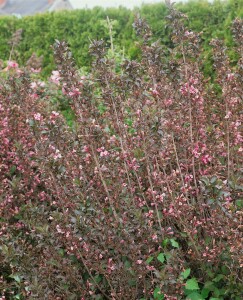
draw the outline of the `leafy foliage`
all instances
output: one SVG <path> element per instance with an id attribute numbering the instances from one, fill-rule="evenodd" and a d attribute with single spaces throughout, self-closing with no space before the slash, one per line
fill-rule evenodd
<path id="1" fill-rule="evenodd" d="M 151 29 L 145 20 L 137 16 L 134 22 L 134 28 L 139 38 L 140 60 L 129 60 L 108 50 L 104 40 L 92 40 L 88 50 L 93 59 L 92 70 L 84 75 L 77 67 L 67 43 L 57 40 L 53 47 L 57 68 L 46 83 L 40 80 L 39 60 L 33 57 L 27 66 L 21 67 L 14 61 L 9 61 L 0 82 L 0 211 L 1 215 L 0 248 L 0 287 L 2 299 L 206 299 L 242 299 L 242 256 L 242 139 L 241 132 L 242 112 L 242 77 L 243 22 L 238 17 L 233 21 L 232 29 L 236 52 L 239 60 L 232 66 L 223 41 L 214 38 L 211 43 L 216 86 L 203 73 L 203 61 L 200 48 L 201 36 L 187 27 L 189 19 L 172 5 L 168 4 L 167 24 L 172 37 L 169 48 L 154 39 Z M 69 124 L 59 111 L 60 106 L 68 108 L 72 114 Z M 108 29 L 116 24 L 108 22 Z M 113 36 L 110 30 L 109 42 Z"/>
<path id="2" fill-rule="evenodd" d="M 141 54 L 139 49 L 134 43 L 136 38 L 132 30 L 132 24 L 134 21 L 134 14 L 139 13 L 145 18 L 151 26 L 153 33 L 154 40 L 160 39 L 163 45 L 172 47 L 173 45 L 170 40 L 169 35 L 169 30 L 166 24 L 165 17 L 168 13 L 168 9 L 164 3 L 149 5 L 144 5 L 139 9 L 132 11 L 125 8 L 121 8 L 117 9 L 113 8 L 109 9 L 95 8 L 91 10 L 80 10 L 64 12 L 40 14 L 19 19 L 15 17 L 0 17 L 0 48 L 1 58 L 5 61 L 9 59 L 9 52 L 12 46 L 7 43 L 17 29 L 23 29 L 22 40 L 18 47 L 18 51 L 13 59 L 24 65 L 33 53 L 43 57 L 43 68 L 42 75 L 46 78 L 55 67 L 53 55 L 50 47 L 55 41 L 55 39 L 67 41 L 75 59 L 76 63 L 79 68 L 91 66 L 91 57 L 88 52 L 90 40 L 95 39 L 103 39 L 109 43 L 110 39 L 105 23 L 107 16 L 114 24 L 113 28 L 116 44 L 120 49 L 125 51 L 125 55 L 131 59 L 135 59 L 139 58 Z M 242 0 L 220 1 L 215 1 L 212 3 L 204 0 L 202 1 L 192 1 L 176 4 L 179 10 L 188 15 L 190 28 L 194 31 L 203 32 L 202 38 L 203 42 L 204 56 L 208 62 L 203 66 L 206 73 L 212 76 L 212 54 L 209 47 L 209 41 L 213 38 L 225 38 L 227 44 L 232 50 L 234 43 L 229 28 L 231 23 L 234 18 L 243 16 L 242 8 L 243 4 Z M 230 52 L 231 57 L 236 63 L 237 59 L 234 51 Z"/>

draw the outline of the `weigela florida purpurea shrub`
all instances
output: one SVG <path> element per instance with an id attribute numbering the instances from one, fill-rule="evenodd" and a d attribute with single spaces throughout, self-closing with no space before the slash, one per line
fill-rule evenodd
<path id="1" fill-rule="evenodd" d="M 242 102 L 242 20 L 238 19 L 233 22 L 233 32 L 239 57 L 238 65 L 232 67 L 222 42 L 218 40 L 212 40 L 216 77 L 214 84 L 201 73 L 200 35 L 187 29 L 185 16 L 170 6 L 169 24 L 172 28 L 173 49 L 166 49 L 157 42 L 151 43 L 152 35 L 150 29 L 144 20 L 137 18 L 134 27 L 140 39 L 142 58 L 141 62 L 125 60 L 118 66 L 112 57 L 107 58 L 104 41 L 93 41 L 89 49 L 94 59 L 93 72 L 85 77 L 79 75 L 65 42 L 56 42 L 54 49 L 58 71 L 54 71 L 48 84 L 37 80 L 35 69 L 27 68 L 20 69 L 16 63 L 10 61 L 7 68 L 8 78 L 1 81 L 0 116 L 0 199 L 1 221 L 0 242 L 0 273 L 1 299 L 187 299 L 242 299 L 242 238 L 243 224 L 241 172 L 242 152 L 241 122 Z M 51 98 L 59 89 L 69 102 L 75 117 L 72 128 L 68 127 L 63 116 L 52 107 Z"/>

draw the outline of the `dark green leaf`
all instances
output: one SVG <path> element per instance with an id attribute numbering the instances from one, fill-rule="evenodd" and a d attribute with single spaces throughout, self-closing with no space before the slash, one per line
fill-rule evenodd
<path id="1" fill-rule="evenodd" d="M 204 300 L 205 299 L 208 297 L 208 296 L 210 292 L 210 290 L 206 288 L 203 288 L 201 292 L 201 294 Z"/>
<path id="2" fill-rule="evenodd" d="M 21 281 L 21 279 L 19 275 L 17 274 L 12 274 L 14 275 L 10 275 L 9 277 L 14 279 L 16 282 L 20 283 Z"/>
<path id="3" fill-rule="evenodd" d="M 148 264 L 151 262 L 153 261 L 151 260 L 155 259 L 151 256 L 146 260 L 147 265 Z"/>
<path id="4" fill-rule="evenodd" d="M 190 293 L 187 297 L 186 299 L 195 300 L 203 300 L 204 299 L 201 294 L 200 294 L 197 292 L 192 292 L 194 293 Z"/>
<path id="5" fill-rule="evenodd" d="M 199 290 L 199 288 L 197 280 L 194 278 L 190 279 L 186 281 L 186 286 L 185 286 L 187 290 Z"/>
<path id="6" fill-rule="evenodd" d="M 177 248 L 179 248 L 179 246 L 178 242 L 173 239 L 170 239 L 170 240 L 172 247 Z"/>
<path id="7" fill-rule="evenodd" d="M 160 253 L 157 257 L 158 260 L 162 263 L 164 263 L 165 259 L 165 257 L 163 253 Z"/>
<path id="8" fill-rule="evenodd" d="M 181 273 L 181 275 L 183 278 L 184 279 L 185 279 L 190 275 L 191 269 L 189 268 L 185 270 L 185 271 Z"/>
<path id="9" fill-rule="evenodd" d="M 156 288 L 155 289 L 153 295 L 155 300 L 163 300 L 164 298 L 164 296 L 161 292 L 159 287 L 158 287 Z"/>

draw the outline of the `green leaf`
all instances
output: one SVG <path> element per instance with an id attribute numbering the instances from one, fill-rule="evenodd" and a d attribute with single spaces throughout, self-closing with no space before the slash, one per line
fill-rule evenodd
<path id="1" fill-rule="evenodd" d="M 96 275 L 94 278 L 95 283 L 98 284 L 102 281 L 102 276 L 100 275 Z"/>
<path id="2" fill-rule="evenodd" d="M 58 254 L 61 256 L 64 256 L 65 254 L 65 250 L 61 248 L 58 250 Z"/>
<path id="3" fill-rule="evenodd" d="M 243 208 L 243 200 L 242 199 L 238 199 L 237 201 L 236 199 L 236 206 L 239 208 Z"/>
<path id="4" fill-rule="evenodd" d="M 190 293 L 187 297 L 186 299 L 195 300 L 203 300 L 204 299 L 201 294 L 200 294 L 197 292 L 192 292 L 194 293 Z"/>
<path id="5" fill-rule="evenodd" d="M 156 288 L 155 289 L 153 294 L 154 298 L 154 299 L 159 300 L 163 300 L 164 298 L 164 294 L 162 294 L 159 287 L 158 287 Z"/>
<path id="6" fill-rule="evenodd" d="M 210 278 L 214 278 L 215 277 L 215 273 L 210 270 L 207 270 L 207 274 Z"/>
<path id="7" fill-rule="evenodd" d="M 169 252 L 167 253 L 165 253 L 165 255 L 167 262 L 169 261 L 172 256 Z"/>
<path id="8" fill-rule="evenodd" d="M 213 184 L 217 181 L 218 177 L 217 179 L 217 176 L 213 176 L 210 180 L 210 183 Z"/>
<path id="9" fill-rule="evenodd" d="M 69 284 L 65 284 L 61 286 L 67 291 L 70 287 Z"/>
<path id="10" fill-rule="evenodd" d="M 216 201 L 213 199 L 209 199 L 207 202 L 208 205 L 210 205 L 214 203 Z"/>
<path id="11" fill-rule="evenodd" d="M 204 300 L 205 299 L 208 297 L 210 290 L 206 288 L 203 288 L 201 292 L 201 294 Z"/>
<path id="12" fill-rule="evenodd" d="M 14 164 L 12 167 L 11 165 L 10 172 L 11 177 L 15 172 L 17 168 Z"/>
<path id="13" fill-rule="evenodd" d="M 110 129 L 107 125 L 104 130 L 106 133 L 110 133 Z"/>
<path id="14" fill-rule="evenodd" d="M 189 268 L 187 269 L 183 272 L 180 274 L 183 278 L 184 279 L 188 278 L 189 274 L 190 276 L 191 269 Z"/>
<path id="15" fill-rule="evenodd" d="M 208 281 L 204 284 L 204 288 L 208 289 L 210 291 L 214 291 L 215 287 L 214 283 L 212 281 Z"/>
<path id="16" fill-rule="evenodd" d="M 20 283 L 21 281 L 21 279 L 19 275 L 17 274 L 12 274 L 14 275 L 10 275 L 9 277 L 14 279 L 16 282 Z"/>
<path id="17" fill-rule="evenodd" d="M 184 287 L 188 290 L 199 290 L 199 288 L 197 280 L 195 278 L 191 278 L 193 279 L 190 279 L 186 281 L 186 286 Z"/>
<path id="18" fill-rule="evenodd" d="M 185 232 L 181 232 L 180 235 L 180 236 L 185 238 L 186 237 L 189 235 Z"/>
<path id="19" fill-rule="evenodd" d="M 136 282 L 137 283 L 135 279 L 132 279 L 128 281 L 129 286 L 136 286 Z"/>
<path id="20" fill-rule="evenodd" d="M 170 240 L 172 247 L 177 248 L 179 248 L 179 246 L 178 242 L 173 239 L 170 239 Z"/>
<path id="21" fill-rule="evenodd" d="M 146 260 L 147 265 L 148 264 L 151 262 L 153 261 L 151 260 L 155 259 L 151 256 Z"/>
<path id="22" fill-rule="evenodd" d="M 230 273 L 229 268 L 228 270 L 228 266 L 227 268 L 224 264 L 224 267 L 223 265 L 221 269 L 223 274 L 225 275 L 229 275 Z"/>
<path id="23" fill-rule="evenodd" d="M 226 277 L 222 274 L 218 274 L 213 280 L 215 282 L 219 282 L 221 280 L 225 278 Z"/>
<path id="24" fill-rule="evenodd" d="M 169 241 L 169 239 L 164 239 L 162 243 L 163 248 L 164 247 L 168 245 Z"/>
<path id="25" fill-rule="evenodd" d="M 131 262 L 128 260 L 126 260 L 124 264 L 126 268 L 130 268 L 131 266 Z"/>
<path id="26" fill-rule="evenodd" d="M 158 254 L 157 258 L 161 263 L 164 263 L 165 259 L 165 257 L 163 253 L 159 253 L 159 256 Z"/>
<path id="27" fill-rule="evenodd" d="M 125 124 L 129 126 L 132 126 L 133 124 L 133 123 L 132 119 L 127 118 L 126 120 L 125 118 Z"/>
<path id="28" fill-rule="evenodd" d="M 32 128 L 34 125 L 34 120 L 33 119 L 29 119 L 29 124 Z"/>
<path id="29" fill-rule="evenodd" d="M 221 290 L 222 289 L 218 289 L 216 286 L 213 291 L 213 295 L 217 297 L 221 295 L 222 295 Z"/>
<path id="30" fill-rule="evenodd" d="M 98 106 L 99 113 L 101 114 L 105 113 L 107 109 L 104 103 L 100 103 Z"/>

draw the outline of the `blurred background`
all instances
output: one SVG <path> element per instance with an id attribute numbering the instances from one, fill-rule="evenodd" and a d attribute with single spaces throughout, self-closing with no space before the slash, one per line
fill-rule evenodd
<path id="1" fill-rule="evenodd" d="M 141 6 L 143 4 L 156 3 L 161 2 L 165 2 L 160 0 L 0 0 L 0 13 L 3 15 L 15 14 L 18 15 L 31 15 L 37 13 L 48 11 L 56 11 L 66 9 L 71 10 L 69 9 L 92 8 L 98 6 L 105 8 L 112 7 L 116 7 L 123 6 L 131 9 L 137 6 Z"/>

